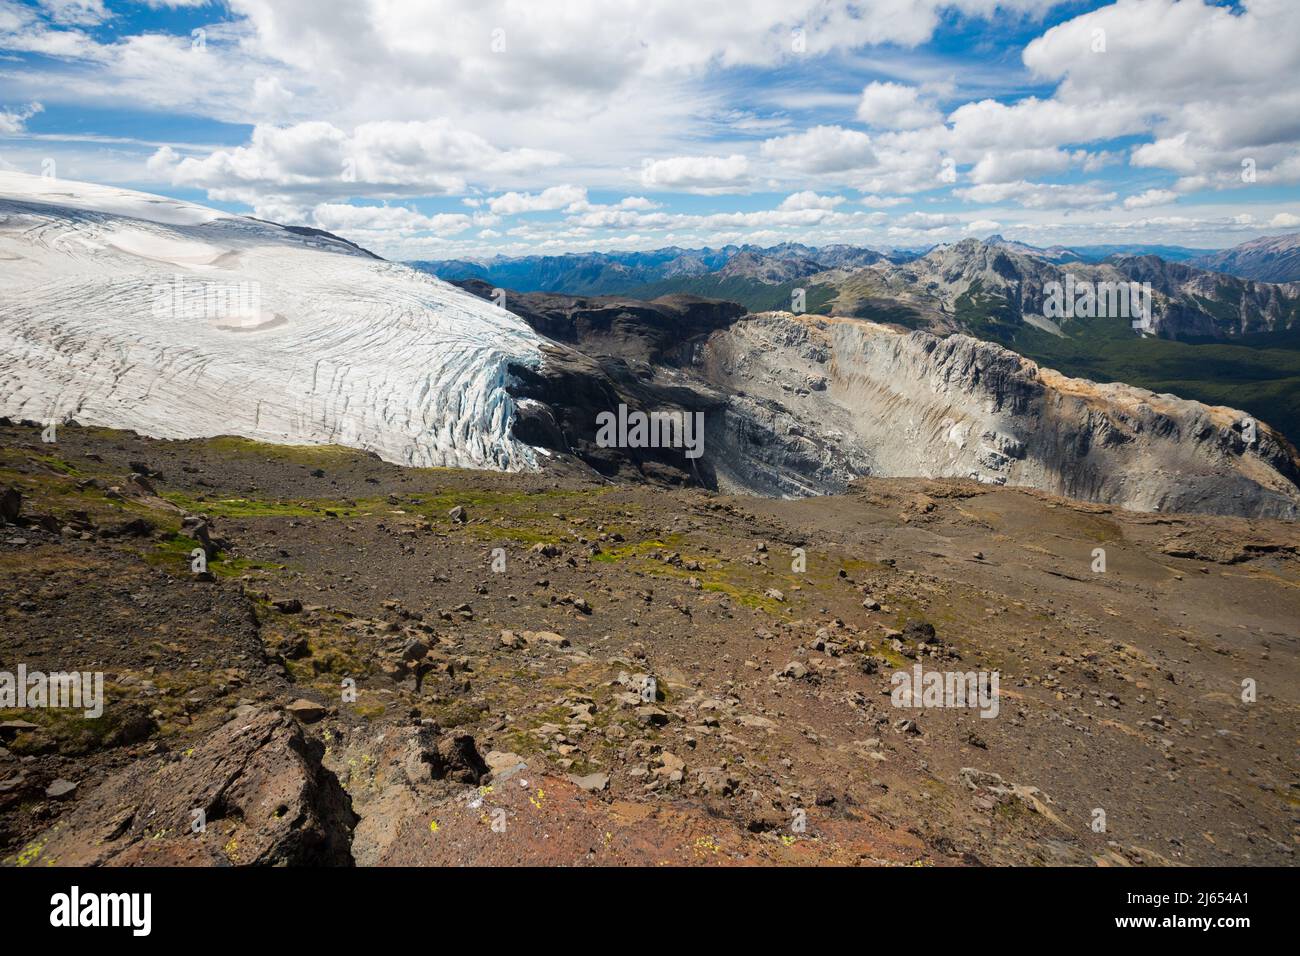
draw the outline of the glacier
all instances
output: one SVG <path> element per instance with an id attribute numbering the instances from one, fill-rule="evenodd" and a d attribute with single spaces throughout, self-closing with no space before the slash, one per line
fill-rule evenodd
<path id="1" fill-rule="evenodd" d="M 538 367 L 542 360 L 539 336 L 517 316 L 426 274 L 378 258 L 344 240 L 315 230 L 295 229 L 180 201 L 106 186 L 0 171 L 0 415 L 130 429 L 151 437 L 174 439 L 231 435 L 280 444 L 336 444 L 363 449 L 397 464 L 518 470 L 538 467 L 535 450 L 513 438 L 509 364 Z"/>

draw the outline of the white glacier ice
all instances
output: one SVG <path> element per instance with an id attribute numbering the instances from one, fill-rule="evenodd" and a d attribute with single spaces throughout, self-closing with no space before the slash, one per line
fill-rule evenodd
<path id="1" fill-rule="evenodd" d="M 0 414 L 39 421 L 64 420 L 129 429 L 158 438 L 185 438 L 228 434 L 275 443 L 334 443 L 364 449 L 399 464 L 516 469 L 536 466 L 534 450 L 512 438 L 508 364 L 537 365 L 541 360 L 538 336 L 518 317 L 425 274 L 371 257 L 345 242 L 165 198 L 108 187 L 0 171 Z"/>

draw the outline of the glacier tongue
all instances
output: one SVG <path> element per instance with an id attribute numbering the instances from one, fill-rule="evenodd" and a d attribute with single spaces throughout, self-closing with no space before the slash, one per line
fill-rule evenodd
<path id="1" fill-rule="evenodd" d="M 534 449 L 513 439 L 508 364 L 539 365 L 539 337 L 519 318 L 430 276 L 377 259 L 335 237 L 312 235 L 178 201 L 99 186 L 0 172 L 0 414 L 45 421 L 70 418 L 169 439 L 229 434 L 276 443 L 334 443 L 364 449 L 395 463 L 512 469 L 535 467 Z"/>

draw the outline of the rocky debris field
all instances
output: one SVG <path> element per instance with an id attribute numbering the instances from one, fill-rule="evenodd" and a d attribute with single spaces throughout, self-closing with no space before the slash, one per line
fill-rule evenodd
<path id="1" fill-rule="evenodd" d="M 959 480 L 863 479 L 835 497 L 778 500 L 600 482 L 573 471 L 515 474 L 397 467 L 350 448 L 269 446 L 232 438 L 163 442 L 103 429 L 62 426 L 51 444 L 34 425 L 0 421 L 0 673 L 103 672 L 104 713 L 0 706 L 0 860 L 11 867 L 71 864 L 708 864 L 1028 865 L 1293 864 L 1296 850 L 1300 535 L 1293 522 L 1144 514 Z M 998 674 L 997 713 L 955 706 L 896 706 L 895 674 L 928 671 Z"/>

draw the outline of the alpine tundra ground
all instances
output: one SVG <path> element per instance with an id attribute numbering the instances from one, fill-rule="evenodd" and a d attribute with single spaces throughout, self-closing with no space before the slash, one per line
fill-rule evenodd
<path id="1" fill-rule="evenodd" d="M 174 863 L 485 864 L 1292 864 L 1296 846 L 1300 535 L 1293 523 L 1143 514 L 959 481 L 861 480 L 845 495 L 780 501 L 598 482 L 577 473 L 510 474 L 396 467 L 352 449 L 267 446 L 230 438 L 167 442 L 102 429 L 62 426 L 49 444 L 36 426 L 0 422 L 0 673 L 103 672 L 104 715 L 32 706 L 0 710 L 0 857 L 9 865 Z M 895 707 L 892 674 L 921 670 L 998 675 L 996 716 L 968 706 Z"/>

